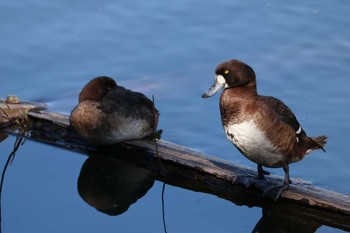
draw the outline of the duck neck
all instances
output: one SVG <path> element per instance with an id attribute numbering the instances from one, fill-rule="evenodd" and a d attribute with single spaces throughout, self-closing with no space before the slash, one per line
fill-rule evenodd
<path id="1" fill-rule="evenodd" d="M 256 85 L 252 86 L 236 87 L 234 87 L 228 88 L 223 91 L 223 95 L 227 95 L 233 98 L 237 98 L 241 99 L 242 97 L 243 99 L 250 98 L 258 96 L 257 95 Z"/>
<path id="2" fill-rule="evenodd" d="M 222 116 L 222 120 L 224 124 L 228 122 L 238 122 L 243 121 L 244 113 L 253 109 L 257 96 L 256 86 L 247 86 L 245 87 L 234 87 L 226 89 L 223 92 L 220 99 L 220 111 Z"/>

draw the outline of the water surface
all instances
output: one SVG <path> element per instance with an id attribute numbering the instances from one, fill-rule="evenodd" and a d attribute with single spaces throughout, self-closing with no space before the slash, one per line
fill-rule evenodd
<path id="1" fill-rule="evenodd" d="M 291 166 L 291 176 L 308 180 L 316 185 L 350 195 L 349 181 L 350 149 L 346 146 L 349 141 L 350 87 L 350 16 L 350 2 L 342 0 L 297 2 L 279 1 L 177 1 L 172 3 L 161 1 L 55 1 L 15 1 L 3 0 L 0 4 L 0 71 L 0 97 L 15 93 L 23 99 L 49 103 L 50 110 L 68 113 L 76 105 L 78 94 L 83 85 L 93 77 L 105 74 L 116 79 L 119 84 L 155 97 L 156 105 L 161 113 L 159 128 L 164 129 L 163 139 L 238 163 L 254 167 L 256 166 L 244 158 L 226 139 L 221 126 L 218 105 L 219 95 L 205 100 L 200 95 L 212 84 L 216 64 L 232 58 L 243 60 L 256 70 L 259 93 L 266 95 L 272 95 L 281 99 L 291 107 L 309 135 L 328 135 L 327 153 L 316 151 L 301 162 Z M 10 232 L 124 232 L 162 232 L 160 193 L 162 185 L 157 181 L 144 197 L 118 217 L 109 217 L 86 204 L 79 196 L 77 190 L 77 178 L 86 157 L 81 155 L 33 142 L 28 140 L 20 149 L 12 165 L 8 170 L 3 193 L 3 232 Z M 261 209 L 236 206 L 229 202 L 213 196 L 167 186 L 166 194 L 167 223 L 169 232 L 251 232 L 261 216 Z M 4 164 L 15 139 L 11 137 L 0 144 L 1 164 Z M 338 232 L 342 231 L 322 226 L 316 232 Z M 271 173 L 283 175 L 282 169 L 271 169 Z"/>

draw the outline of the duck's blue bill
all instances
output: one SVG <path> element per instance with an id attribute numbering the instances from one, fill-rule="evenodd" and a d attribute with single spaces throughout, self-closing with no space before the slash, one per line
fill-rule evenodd
<path id="1" fill-rule="evenodd" d="M 222 89 L 224 88 L 225 84 L 225 83 L 221 81 L 223 78 L 220 74 L 219 78 L 217 75 L 216 77 L 213 84 L 209 89 L 209 90 L 202 95 L 202 98 L 207 98 L 212 96 Z"/>

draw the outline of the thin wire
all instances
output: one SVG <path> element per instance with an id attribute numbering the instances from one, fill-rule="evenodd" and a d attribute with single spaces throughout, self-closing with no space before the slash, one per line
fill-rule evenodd
<path id="1" fill-rule="evenodd" d="M 164 199 L 165 189 L 166 183 L 164 182 L 163 181 L 162 192 L 161 198 L 162 202 L 162 212 L 163 226 L 164 232 L 167 233 L 166 221 L 165 210 L 165 203 Z"/>
<path id="2" fill-rule="evenodd" d="M 154 96 L 152 96 L 152 100 L 153 104 L 152 106 L 154 122 L 153 135 L 153 139 L 155 147 L 155 152 L 158 160 L 161 167 L 161 169 L 165 176 L 166 172 L 166 170 L 163 164 L 159 155 L 158 147 L 156 138 L 155 134 L 156 136 L 156 129 L 157 121 L 156 123 L 157 119 L 156 115 L 157 113 L 155 107 Z"/>
<path id="3" fill-rule="evenodd" d="M 6 171 L 8 167 L 12 162 L 15 156 L 16 152 L 18 149 L 22 144 L 23 138 L 17 136 L 15 141 L 13 150 L 10 154 L 7 160 L 3 170 L 2 173 L 0 185 L 0 233 L 2 232 L 2 195 L 2 190 L 5 177 Z"/>
<path id="4" fill-rule="evenodd" d="M 166 178 L 166 174 L 167 172 L 163 164 L 159 155 L 158 146 L 157 141 L 155 135 L 155 127 L 157 124 L 156 119 L 156 113 L 154 101 L 154 96 L 152 96 L 153 108 L 154 125 L 153 140 L 154 142 L 156 155 L 160 165 L 162 172 L 164 176 L 163 179 L 163 183 L 161 195 L 162 211 L 162 219 L 164 232 L 167 233 L 166 221 L 165 210 L 165 200 L 164 196 L 165 192 L 166 182 L 165 184 Z"/>

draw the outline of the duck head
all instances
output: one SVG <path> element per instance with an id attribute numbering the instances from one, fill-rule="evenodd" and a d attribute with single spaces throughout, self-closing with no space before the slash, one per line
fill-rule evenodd
<path id="1" fill-rule="evenodd" d="M 209 90 L 202 95 L 203 98 L 207 98 L 212 96 L 222 89 L 227 89 L 235 87 L 252 87 L 256 88 L 256 84 L 255 73 L 251 67 L 244 63 L 240 61 L 236 60 L 228 60 L 218 65 L 215 71 L 215 77 L 213 85 L 209 89 Z"/>
<path id="2" fill-rule="evenodd" d="M 93 79 L 85 85 L 79 95 L 79 103 L 80 103 L 85 100 L 90 100 L 99 101 L 111 90 L 117 86 L 116 82 L 111 78 L 109 77 L 104 76 L 100 76 Z"/>

